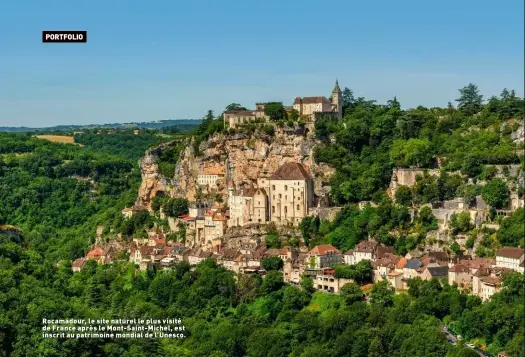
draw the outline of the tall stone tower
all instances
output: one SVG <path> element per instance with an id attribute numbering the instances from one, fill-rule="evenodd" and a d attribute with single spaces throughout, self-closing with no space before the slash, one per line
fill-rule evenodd
<path id="1" fill-rule="evenodd" d="M 338 119 L 342 119 L 342 92 L 339 86 L 338 81 L 339 80 L 336 80 L 334 90 L 333 88 L 332 95 L 332 103 L 334 106 L 334 111 L 338 113 L 337 114 Z"/>

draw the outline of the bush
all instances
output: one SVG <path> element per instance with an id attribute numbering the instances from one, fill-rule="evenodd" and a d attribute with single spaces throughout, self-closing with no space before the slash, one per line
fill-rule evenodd
<path id="1" fill-rule="evenodd" d="M 275 132 L 275 130 L 274 126 L 269 124 L 265 124 L 263 127 L 263 131 L 268 135 L 273 136 Z"/>

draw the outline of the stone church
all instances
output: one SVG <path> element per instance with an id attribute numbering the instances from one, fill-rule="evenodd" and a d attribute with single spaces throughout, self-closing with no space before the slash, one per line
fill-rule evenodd
<path id="1" fill-rule="evenodd" d="M 270 178 L 259 178 L 257 182 L 257 188 L 245 187 L 236 192 L 230 187 L 228 201 L 230 212 L 230 218 L 227 226 L 244 226 L 250 224 L 262 224 L 270 222 L 274 222 L 279 225 L 299 225 L 302 219 L 308 215 L 308 209 L 312 207 L 314 194 L 313 187 L 313 181 L 303 165 L 293 162 L 283 164 Z"/>

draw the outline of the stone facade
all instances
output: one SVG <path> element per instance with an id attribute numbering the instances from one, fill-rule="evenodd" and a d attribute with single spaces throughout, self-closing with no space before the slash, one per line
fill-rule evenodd
<path id="1" fill-rule="evenodd" d="M 270 221 L 282 225 L 290 224 L 297 226 L 307 214 L 313 202 L 313 182 L 303 166 L 297 163 L 285 163 L 268 179 L 258 179 L 258 183 L 261 187 L 256 188 L 245 186 L 236 192 L 230 186 L 228 198 L 230 213 L 229 226 L 244 226 L 250 224 L 262 224 Z"/>

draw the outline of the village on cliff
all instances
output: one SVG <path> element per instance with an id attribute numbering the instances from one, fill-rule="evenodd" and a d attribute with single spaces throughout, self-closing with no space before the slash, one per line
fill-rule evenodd
<path id="1" fill-rule="evenodd" d="M 194 266 L 206 259 L 212 259 L 227 269 L 240 274 L 265 274 L 262 263 L 265 258 L 274 257 L 283 260 L 282 270 L 285 283 L 298 284 L 305 275 L 313 279 L 315 289 L 337 294 L 350 279 L 335 276 L 334 267 L 341 264 L 352 266 L 364 261 L 369 261 L 373 270 L 373 282 L 387 280 L 396 291 L 406 290 L 408 281 L 417 277 L 427 280 L 435 278 L 442 279 L 486 300 L 501 289 L 501 275 L 510 270 L 524 272 L 525 249 L 505 247 L 496 252 L 496 258 L 480 258 L 463 251 L 455 252 L 435 244 L 411 251 L 404 256 L 396 255 L 393 248 L 371 240 L 363 241 L 344 253 L 328 243 L 310 248 L 301 243 L 297 246 L 288 245 L 281 248 L 267 248 L 264 237 L 270 227 L 275 230 L 298 236 L 300 223 L 308 216 L 332 221 L 342 207 L 332 207 L 328 199 L 329 188 L 321 186 L 329 169 L 315 164 L 311 158 L 311 150 L 315 139 L 306 139 L 281 128 L 277 133 L 283 144 L 277 149 L 260 143 L 259 150 L 254 150 L 252 141 L 236 139 L 238 147 L 228 142 L 222 143 L 224 160 L 210 159 L 210 155 L 197 159 L 188 151 L 178 170 L 179 177 L 174 179 L 174 190 L 158 173 L 158 167 L 153 157 L 147 155 L 142 161 L 143 184 L 136 205 L 121 211 L 127 220 L 142 211 L 151 211 L 152 197 L 164 195 L 185 197 L 191 201 L 188 213 L 177 217 L 168 217 L 160 210 L 160 218 L 169 220 L 169 231 L 156 228 L 151 230 L 146 238 L 133 238 L 131 242 L 116 238 L 104 243 L 102 237 L 103 228 L 99 226 L 95 243 L 87 255 L 72 262 L 73 271 L 79 272 L 88 260 L 95 260 L 100 264 L 109 264 L 121 258 L 123 252 L 127 253 L 127 259 L 145 270 L 153 266 L 159 269 L 170 269 L 181 261 Z M 429 237 L 446 242 L 451 242 L 450 227 L 451 216 L 463 213 L 469 214 L 472 226 L 498 229 L 488 220 L 490 208 L 480 195 L 472 204 L 465 204 L 461 197 L 434 205 L 427 204 L 438 221 L 438 229 L 428 233 Z M 313 132 L 313 124 L 320 115 L 342 119 L 342 92 L 336 80 L 331 99 L 322 96 L 295 98 L 292 106 L 284 107 L 286 111 L 294 110 L 304 119 L 308 128 Z M 415 186 L 419 176 L 439 176 L 440 169 L 398 168 L 393 169 L 387 193 L 394 201 L 398 188 Z M 225 127 L 238 128 L 253 122 L 271 122 L 265 113 L 265 103 L 256 103 L 255 110 L 241 110 L 227 111 L 223 114 Z M 524 199 L 513 192 L 506 209 L 497 210 L 496 214 L 507 216 L 524 206 Z M 197 197 L 196 191 L 222 196 L 220 200 Z M 173 232 L 183 233 L 184 238 L 176 242 L 165 238 Z M 361 210 L 375 203 L 363 200 L 358 206 Z M 463 245 L 467 236 L 456 235 L 455 240 Z"/>

